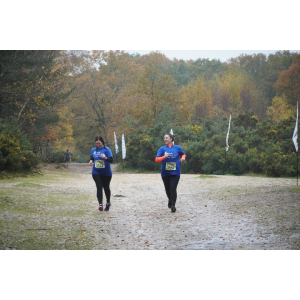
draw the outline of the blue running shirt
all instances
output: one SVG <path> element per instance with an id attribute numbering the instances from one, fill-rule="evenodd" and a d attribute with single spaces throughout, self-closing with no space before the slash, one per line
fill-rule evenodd
<path id="1" fill-rule="evenodd" d="M 163 146 L 158 150 L 157 157 L 161 157 L 165 155 L 166 151 L 169 155 L 169 157 L 165 159 L 161 162 L 161 176 L 163 177 L 167 176 L 174 175 L 180 176 L 180 156 L 184 155 L 185 153 L 180 146 L 176 145 L 171 146 L 170 149 L 167 145 Z"/>
<path id="2" fill-rule="evenodd" d="M 112 173 L 110 163 L 105 160 L 106 159 L 101 158 L 101 154 L 105 154 L 106 158 L 113 157 L 111 150 L 110 151 L 109 147 L 105 146 L 105 149 L 104 147 L 100 148 L 100 149 L 96 147 L 91 150 L 91 154 L 90 157 L 94 159 L 94 163 L 93 167 L 92 174 L 97 174 L 105 176 L 112 176 Z"/>

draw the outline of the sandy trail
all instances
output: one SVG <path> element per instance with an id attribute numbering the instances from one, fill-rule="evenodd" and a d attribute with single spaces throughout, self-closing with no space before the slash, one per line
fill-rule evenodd
<path id="1" fill-rule="evenodd" d="M 266 178 L 243 176 L 215 176 L 215 178 L 201 178 L 197 175 L 182 174 L 178 185 L 177 212 L 171 213 L 167 206 L 167 200 L 160 174 L 129 174 L 115 171 L 113 165 L 113 177 L 111 182 L 112 202 L 110 212 L 97 212 L 96 188 L 91 176 L 91 168 L 86 164 L 70 164 L 68 172 L 78 174 L 78 179 L 53 187 L 75 192 L 85 193 L 90 196 L 86 202 L 86 209 L 91 211 L 89 217 L 82 221 L 87 229 L 95 234 L 96 240 L 104 237 L 106 241 L 105 245 L 95 242 L 94 249 L 201 249 L 205 250 L 212 249 L 218 250 L 227 249 L 300 249 L 300 211 L 299 190 L 295 190 L 295 180 L 280 178 Z"/>

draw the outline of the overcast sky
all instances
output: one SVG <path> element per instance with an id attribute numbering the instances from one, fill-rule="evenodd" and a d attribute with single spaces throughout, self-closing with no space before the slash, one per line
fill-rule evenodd
<path id="1" fill-rule="evenodd" d="M 220 61 L 225 62 L 228 58 L 236 57 L 242 54 L 247 54 L 251 55 L 253 54 L 262 53 L 267 55 L 272 54 L 280 50 L 124 50 L 131 54 L 134 53 L 138 53 L 142 55 L 150 53 L 152 51 L 158 51 L 164 54 L 169 58 L 172 59 L 174 58 L 186 60 L 195 60 L 199 58 L 207 58 L 211 60 L 214 59 L 220 59 Z M 300 50 L 289 50 L 292 52 L 300 52 Z"/>

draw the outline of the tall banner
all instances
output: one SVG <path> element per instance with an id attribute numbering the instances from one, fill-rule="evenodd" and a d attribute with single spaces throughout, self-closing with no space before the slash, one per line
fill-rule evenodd
<path id="1" fill-rule="evenodd" d="M 125 159 L 126 157 L 126 148 L 124 134 L 122 134 L 122 159 Z"/>
<path id="2" fill-rule="evenodd" d="M 173 135 L 173 130 L 171 128 L 170 134 Z M 172 142 L 173 144 L 174 146 L 174 141 Z"/>
<path id="3" fill-rule="evenodd" d="M 228 141 L 230 128 L 231 114 L 230 115 L 229 123 L 228 130 L 226 140 L 226 150 L 227 152 L 229 148 Z"/>
<path id="4" fill-rule="evenodd" d="M 296 151 L 297 153 L 298 151 L 298 144 L 297 140 L 298 132 L 298 101 L 297 103 L 297 112 L 296 123 L 292 139 L 294 143 Z"/>
<path id="5" fill-rule="evenodd" d="M 115 131 L 114 133 L 115 147 L 116 153 L 120 152 L 119 151 L 117 141 Z"/>

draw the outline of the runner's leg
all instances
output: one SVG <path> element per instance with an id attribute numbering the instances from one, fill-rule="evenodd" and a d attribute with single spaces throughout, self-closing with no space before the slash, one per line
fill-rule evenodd
<path id="1" fill-rule="evenodd" d="M 176 206 L 175 205 L 177 198 L 177 186 L 179 182 L 180 176 L 172 175 L 168 177 L 170 177 L 170 197 L 172 205 L 172 206 Z"/>
<path id="2" fill-rule="evenodd" d="M 168 199 L 169 202 L 171 202 L 171 198 L 170 183 L 170 176 L 164 176 L 166 177 L 162 177 L 163 182 L 165 187 L 165 189 Z"/>
<path id="3" fill-rule="evenodd" d="M 97 174 L 93 174 L 92 176 L 95 182 L 97 189 L 97 198 L 100 206 L 101 204 L 102 206 L 103 193 L 102 189 L 103 187 L 103 183 L 102 178 L 103 176 Z"/>
<path id="4" fill-rule="evenodd" d="M 103 176 L 102 178 L 104 191 L 106 196 L 107 203 L 110 203 L 111 192 L 110 189 L 110 182 L 112 178 L 112 176 Z"/>

